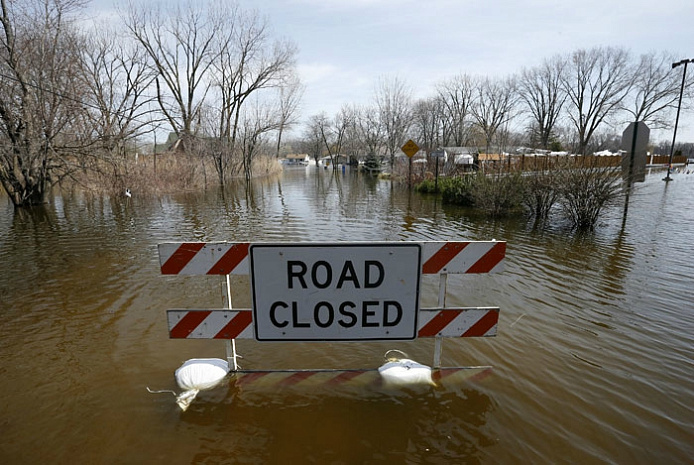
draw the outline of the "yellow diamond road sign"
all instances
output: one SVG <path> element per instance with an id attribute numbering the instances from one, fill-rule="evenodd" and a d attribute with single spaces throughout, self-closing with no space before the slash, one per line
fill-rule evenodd
<path id="1" fill-rule="evenodd" d="M 419 151 L 419 147 L 418 146 L 414 141 L 410 140 L 407 141 L 401 148 L 402 151 L 410 158 L 411 158 Z"/>

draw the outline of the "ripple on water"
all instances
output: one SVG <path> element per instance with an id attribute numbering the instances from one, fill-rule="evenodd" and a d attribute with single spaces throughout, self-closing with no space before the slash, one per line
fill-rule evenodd
<path id="1" fill-rule="evenodd" d="M 4 459 L 24 462 L 119 460 L 136 462 L 143 457 L 180 458 L 184 461 L 344 462 L 539 463 L 685 463 L 694 455 L 691 390 L 694 367 L 691 349 L 694 326 L 691 248 L 694 214 L 691 205 L 694 181 L 679 178 L 669 186 L 651 175 L 631 197 L 626 219 L 621 206 L 612 207 L 595 233 L 580 236 L 559 226 L 533 227 L 521 219 L 491 221 L 379 181 L 347 176 L 338 178 L 307 170 L 245 186 L 132 201 L 76 195 L 59 197 L 41 213 L 13 215 L 11 206 L 0 204 L 0 301 L 6 319 L 0 327 L 0 367 L 10 384 L 1 411 L 6 427 Z M 185 358 L 225 356 L 221 341 L 169 341 L 165 319 L 166 308 L 217 308 L 225 305 L 220 277 L 160 277 L 156 245 L 166 241 L 307 241 L 454 240 L 507 240 L 506 271 L 495 276 L 448 276 L 448 306 L 497 306 L 501 309 L 497 338 L 445 339 L 441 361 L 448 366 L 493 365 L 492 374 L 478 381 L 401 395 L 373 391 L 306 390 L 263 393 L 229 383 L 202 395 L 185 415 L 177 412 L 171 396 L 150 396 L 144 387 L 177 389 L 172 374 Z M 398 348 L 422 363 L 432 363 L 433 340 L 378 343 L 261 343 L 239 340 L 243 368 L 371 368 L 379 366 L 387 349 Z M 234 306 L 250 306 L 249 279 L 234 276 Z M 436 305 L 438 280 L 429 276 L 422 280 L 422 305 Z"/>

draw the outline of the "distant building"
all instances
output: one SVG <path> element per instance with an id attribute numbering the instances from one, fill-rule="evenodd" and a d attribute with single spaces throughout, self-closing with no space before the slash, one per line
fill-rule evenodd
<path id="1" fill-rule="evenodd" d="M 288 154 L 283 161 L 283 164 L 288 165 L 300 165 L 305 166 L 309 164 L 310 158 L 308 154 Z"/>
<path id="2" fill-rule="evenodd" d="M 451 156 L 455 165 L 473 165 L 478 162 L 479 158 L 479 153 L 476 147 L 446 147 L 444 150 Z"/>

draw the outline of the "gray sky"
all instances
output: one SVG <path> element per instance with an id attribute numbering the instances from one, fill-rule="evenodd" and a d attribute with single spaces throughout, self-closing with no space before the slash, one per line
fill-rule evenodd
<path id="1" fill-rule="evenodd" d="M 635 55 L 650 51 L 670 51 L 683 58 L 694 58 L 694 0 L 586 0 L 578 1 L 556 0 L 268 0 L 241 0 L 243 7 L 257 9 L 268 17 L 277 35 L 292 39 L 299 47 L 299 71 L 306 88 L 302 111 L 307 116 L 324 110 L 332 117 L 344 103 L 366 103 L 371 101 L 378 76 L 397 76 L 407 82 L 417 98 L 432 94 L 436 81 L 461 73 L 501 76 L 518 72 L 556 54 L 565 54 L 577 49 L 603 45 L 628 48 Z M 678 131 L 678 141 L 694 141 L 694 115 L 682 114 Z M 669 131 L 651 135 L 659 139 L 672 139 Z M 687 71 L 694 72 L 694 64 Z"/>
<path id="2" fill-rule="evenodd" d="M 302 111 L 304 118 L 322 111 L 333 117 L 344 103 L 371 103 L 378 77 L 397 76 L 409 85 L 415 97 L 426 97 L 432 94 L 436 82 L 457 74 L 504 76 L 538 64 L 556 54 L 567 54 L 577 49 L 598 46 L 624 47 L 635 55 L 651 51 L 669 51 L 680 58 L 694 58 L 694 1 L 689 0 L 399 0 L 238 0 L 244 8 L 258 10 L 268 18 L 276 36 L 289 38 L 299 47 L 298 66 L 305 89 Z M 694 141 L 694 111 L 681 114 L 677 141 Z M 672 140 L 672 131 L 653 131 L 651 140 Z M 108 4 L 106 0 L 98 0 L 93 8 Z M 683 66 L 672 71 L 681 73 Z M 694 73 L 694 64 L 687 71 Z"/>

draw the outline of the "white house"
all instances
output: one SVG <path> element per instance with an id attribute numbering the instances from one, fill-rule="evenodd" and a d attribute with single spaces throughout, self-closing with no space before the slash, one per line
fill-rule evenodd
<path id="1" fill-rule="evenodd" d="M 308 154 L 288 154 L 283 161 L 283 165 L 299 165 L 306 166 L 309 164 L 310 158 Z"/>

